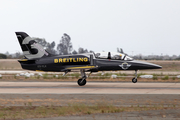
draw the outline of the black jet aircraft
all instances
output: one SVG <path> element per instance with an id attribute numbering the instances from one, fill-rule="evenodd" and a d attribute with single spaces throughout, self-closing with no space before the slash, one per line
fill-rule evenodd
<path id="1" fill-rule="evenodd" d="M 27 34 L 23 32 L 16 32 L 16 35 L 18 39 L 24 55 L 24 59 L 18 60 L 21 65 L 23 69 L 38 71 L 43 71 L 60 72 L 64 72 L 64 75 L 71 71 L 78 70 L 81 72 L 81 77 L 77 82 L 79 86 L 82 86 L 86 84 L 86 80 L 89 76 L 90 74 L 87 77 L 85 72 L 91 72 L 89 73 L 101 71 L 108 71 L 129 70 L 135 70 L 135 76 L 132 80 L 133 84 L 137 82 L 137 72 L 138 70 L 151 69 L 156 69 L 163 68 L 160 66 L 155 64 L 139 61 L 134 60 L 126 54 L 122 53 L 108 52 L 102 52 L 90 53 L 71 55 L 53 55 L 47 52 L 41 45 L 37 43 L 37 41 L 33 39 Z"/>

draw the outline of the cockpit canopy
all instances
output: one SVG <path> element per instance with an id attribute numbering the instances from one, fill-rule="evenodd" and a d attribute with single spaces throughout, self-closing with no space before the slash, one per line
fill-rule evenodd
<path id="1" fill-rule="evenodd" d="M 130 61 L 134 59 L 125 54 L 113 52 L 95 52 L 95 57 L 97 58 L 104 59 L 108 59 L 121 60 L 125 60 Z"/>

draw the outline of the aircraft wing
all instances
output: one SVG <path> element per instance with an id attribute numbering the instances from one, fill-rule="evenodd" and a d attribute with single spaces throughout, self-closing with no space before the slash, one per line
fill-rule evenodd
<path id="1" fill-rule="evenodd" d="M 68 67 L 65 69 L 70 70 L 81 70 L 79 69 L 89 70 L 97 68 L 98 66 L 91 65 L 87 65 L 85 66 L 74 66 Z"/>

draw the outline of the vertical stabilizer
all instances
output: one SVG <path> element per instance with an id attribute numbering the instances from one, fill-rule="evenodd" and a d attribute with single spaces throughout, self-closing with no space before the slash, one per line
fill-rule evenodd
<path id="1" fill-rule="evenodd" d="M 28 59 L 33 59 L 40 58 L 44 56 L 48 56 L 50 54 L 46 52 L 43 47 L 34 40 L 27 34 L 24 32 L 16 32 L 16 35 L 19 41 L 19 43 L 22 49 L 24 56 Z"/>

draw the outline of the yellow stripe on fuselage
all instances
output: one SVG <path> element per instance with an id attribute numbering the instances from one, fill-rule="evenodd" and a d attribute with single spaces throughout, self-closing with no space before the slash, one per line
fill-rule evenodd
<path id="1" fill-rule="evenodd" d="M 39 70 L 35 70 L 38 72 L 43 72 L 45 71 Z"/>
<path id="2" fill-rule="evenodd" d="M 83 66 L 81 67 L 70 67 L 66 69 L 86 69 L 95 68 L 95 66 Z"/>
<path id="3" fill-rule="evenodd" d="M 20 59 L 22 60 L 18 60 L 21 61 L 28 61 L 28 59 Z"/>

